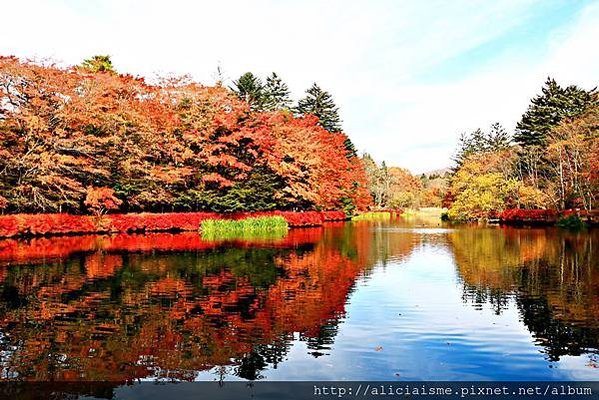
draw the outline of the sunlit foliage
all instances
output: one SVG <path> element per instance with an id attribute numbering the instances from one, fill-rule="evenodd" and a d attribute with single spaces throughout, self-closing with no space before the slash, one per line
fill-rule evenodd
<path id="1" fill-rule="evenodd" d="M 310 114 L 297 118 L 286 109 L 285 88 L 275 75 L 269 77 L 266 87 L 278 98 L 276 106 L 270 103 L 268 112 L 258 111 L 254 90 L 262 89 L 262 83 L 254 77 L 245 75 L 236 82 L 238 95 L 221 86 L 205 87 L 186 77 L 163 79 L 152 85 L 143 79 L 115 73 L 109 58 L 96 57 L 85 61 L 82 67 L 64 68 L 21 61 L 12 57 L 1 57 L 0 65 L 0 205 L 9 212 L 40 212 L 101 213 L 108 211 L 214 211 L 219 212 L 277 210 L 342 210 L 350 212 L 367 208 L 370 202 L 361 161 L 346 151 L 347 136 L 341 132 L 330 132 L 320 126 L 322 121 Z M 99 209 L 91 194 L 104 191 L 104 203 Z"/>
<path id="2" fill-rule="evenodd" d="M 470 220 L 491 218 L 501 214 L 507 208 L 525 209 L 578 210 L 590 211 L 598 207 L 599 183 L 597 172 L 599 168 L 599 98 L 595 90 L 586 91 L 575 86 L 562 87 L 550 78 L 543 88 L 543 93 L 533 99 L 527 111 L 518 124 L 514 138 L 516 143 L 512 143 L 509 135 L 499 125 L 493 125 L 488 133 L 479 129 L 461 137 L 455 159 L 455 164 L 446 203 L 450 207 L 449 216 L 454 219 Z M 524 220 L 530 220 L 527 213 L 523 213 Z M 510 222 L 516 213 L 509 215 Z"/>

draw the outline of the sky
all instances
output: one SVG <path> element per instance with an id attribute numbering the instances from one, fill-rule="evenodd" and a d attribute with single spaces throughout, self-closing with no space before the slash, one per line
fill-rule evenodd
<path id="1" fill-rule="evenodd" d="M 599 86 L 599 1 L 569 0 L 455 0 L 451 1 L 349 0 L 310 1 L 278 0 L 161 1 L 103 0 L 90 1 L 70 0 L 4 0 L 1 7 L 3 17 L 0 26 L 0 54 L 39 59 L 49 58 L 66 65 L 72 65 L 97 54 L 110 54 L 118 71 L 148 77 L 158 74 L 189 74 L 204 84 L 214 84 L 218 66 L 230 82 L 249 70 L 262 77 L 274 71 L 287 82 L 296 100 L 314 81 L 331 93 L 339 106 L 344 128 L 360 152 L 367 152 L 377 160 L 419 173 L 450 166 L 459 134 L 500 122 L 511 132 L 534 95 L 538 94 L 548 75 L 563 85 L 576 84 L 587 89 Z"/>

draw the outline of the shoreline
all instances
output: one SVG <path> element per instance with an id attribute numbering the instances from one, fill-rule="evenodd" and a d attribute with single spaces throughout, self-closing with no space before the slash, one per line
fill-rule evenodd
<path id="1" fill-rule="evenodd" d="M 12 214 L 0 216 L 0 238 L 19 238 L 53 236 L 70 236 L 90 234 L 160 232 L 178 232 L 199 231 L 202 221 L 210 219 L 221 219 L 236 220 L 259 217 L 272 216 L 282 216 L 291 228 L 322 226 L 325 222 L 334 221 L 344 221 L 348 219 L 345 213 L 341 211 L 307 211 L 303 212 L 281 211 L 261 211 L 257 212 L 216 213 L 209 212 L 171 213 L 143 213 L 107 214 L 99 216 L 64 214 Z"/>
<path id="2" fill-rule="evenodd" d="M 507 209 L 498 215 L 497 224 L 508 226 L 557 226 L 561 219 L 572 217 L 576 217 L 581 221 L 589 226 L 597 226 L 599 223 L 599 210 L 588 211 L 578 209 L 554 210 L 533 209 L 529 210 L 523 209 Z"/>

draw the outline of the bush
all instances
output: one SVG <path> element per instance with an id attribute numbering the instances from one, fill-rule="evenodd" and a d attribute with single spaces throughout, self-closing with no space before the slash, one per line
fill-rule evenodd
<path id="1" fill-rule="evenodd" d="M 562 217 L 558 220 L 557 225 L 558 227 L 571 230 L 580 230 L 586 227 L 585 222 L 577 215 L 571 215 Z"/>
<path id="2" fill-rule="evenodd" d="M 500 220 L 506 222 L 548 222 L 555 221 L 558 214 L 557 210 L 536 209 L 505 209 L 499 216 Z"/>

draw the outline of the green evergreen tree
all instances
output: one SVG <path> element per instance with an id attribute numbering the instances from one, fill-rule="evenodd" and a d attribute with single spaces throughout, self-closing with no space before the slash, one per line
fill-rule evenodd
<path id="1" fill-rule="evenodd" d="M 234 86 L 230 87 L 230 88 L 239 98 L 248 102 L 252 111 L 262 111 L 264 104 L 264 86 L 261 80 L 251 72 L 246 72 L 245 74 L 241 75 L 239 79 L 233 82 Z"/>
<path id="2" fill-rule="evenodd" d="M 575 117 L 585 112 L 596 101 L 594 97 L 596 90 L 587 91 L 574 85 L 563 88 L 557 84 L 554 79 L 548 78 L 542 90 L 542 94 L 533 98 L 527 110 L 523 115 L 521 120 L 517 125 L 516 133 L 514 137 L 515 141 L 522 146 L 545 145 L 547 135 L 549 131 L 560 123 L 563 119 Z"/>
<path id="3" fill-rule="evenodd" d="M 315 82 L 310 88 L 306 90 L 306 96 L 299 100 L 296 110 L 298 114 L 306 115 L 307 114 L 312 114 L 319 118 L 319 125 L 330 132 L 338 132 L 342 130 L 341 125 L 341 120 L 338 113 L 338 107 L 336 106 L 330 93 L 321 89 Z"/>
<path id="4" fill-rule="evenodd" d="M 116 72 L 112 63 L 111 59 L 109 55 L 96 55 L 91 58 L 86 59 L 82 62 L 81 67 L 93 73 L 103 72 L 114 73 Z"/>
<path id="5" fill-rule="evenodd" d="M 495 123 L 491 125 L 489 132 L 485 132 L 479 128 L 469 134 L 464 133 L 460 136 L 456 153 L 453 159 L 455 166 L 452 172 L 456 172 L 463 164 L 465 160 L 473 154 L 491 151 L 500 151 L 508 148 L 512 145 L 512 140 L 510 135 L 501 124 Z"/>
<path id="6" fill-rule="evenodd" d="M 314 115 L 319 118 L 319 125 L 330 132 L 340 132 L 342 129 L 340 116 L 339 118 L 338 108 L 334 102 L 331 94 L 323 90 L 315 83 L 306 91 L 306 96 L 300 99 L 296 108 L 296 112 L 303 115 L 310 114 Z M 351 140 L 347 137 L 344 143 L 347 153 L 347 158 L 355 157 L 357 152 L 355 147 Z"/>
<path id="7" fill-rule="evenodd" d="M 290 92 L 286 83 L 284 83 L 278 75 L 274 71 L 266 80 L 266 84 L 264 85 L 263 92 L 264 99 L 263 106 L 265 111 L 276 111 L 290 108 L 291 103 Z"/>
<path id="8" fill-rule="evenodd" d="M 349 137 L 346 137 L 344 144 L 346 150 L 346 154 L 348 158 L 351 158 L 357 156 L 357 151 L 354 144 L 353 143 Z"/>
<path id="9" fill-rule="evenodd" d="M 462 133 L 459 138 L 456 153 L 453 159 L 455 166 L 452 172 L 456 172 L 463 164 L 466 159 L 472 155 L 486 150 L 486 140 L 484 132 L 479 128 L 469 134 L 467 133 Z"/>
<path id="10" fill-rule="evenodd" d="M 489 149 L 494 151 L 508 149 L 512 144 L 512 140 L 511 136 L 500 123 L 495 123 L 491 125 L 489 133 L 487 135 L 487 145 Z"/>

